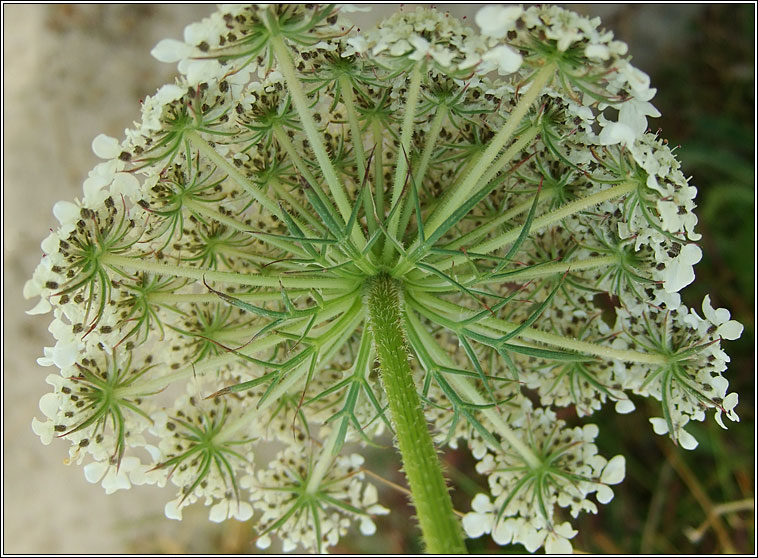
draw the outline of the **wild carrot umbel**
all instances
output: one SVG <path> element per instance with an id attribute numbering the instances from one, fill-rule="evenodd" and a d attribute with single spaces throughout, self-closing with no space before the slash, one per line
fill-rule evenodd
<path id="1" fill-rule="evenodd" d="M 486 7 L 477 14 L 479 33 L 435 10 L 400 12 L 371 31 L 358 33 L 335 6 L 228 6 L 185 30 L 185 41 L 163 40 L 152 52 L 161 61 L 178 62 L 182 77 L 145 100 L 141 119 L 122 141 L 99 135 L 92 148 L 103 160 L 85 181 L 83 199 L 55 204 L 60 227 L 43 242 L 44 257 L 24 295 L 41 299 L 32 312 L 53 312 L 54 345 L 39 362 L 58 367 L 32 427 L 46 444 L 58 436 L 72 441 L 71 457 L 108 492 L 144 483 L 176 485 L 177 496 L 166 505 L 166 516 L 181 518 L 183 508 L 199 500 L 209 506 L 212 521 L 258 518 L 257 545 L 279 538 L 286 550 L 322 551 L 337 543 L 355 520 L 367 536 L 377 530 L 372 518 L 386 513 L 356 451 L 389 430 L 394 433 L 428 552 L 465 552 L 463 537 L 490 533 L 499 544 L 522 543 L 531 551 L 567 552 L 575 532 L 566 518 L 609 502 L 626 469 L 623 456 L 601 457 L 595 444 L 598 425 L 568 426 L 555 410 L 571 406 L 581 418 L 612 402 L 619 413 L 631 412 L 639 395 L 660 400 L 660 417 L 651 417 L 652 429 L 690 450 L 698 444 L 685 425 L 712 410 L 719 424 L 736 416 L 737 395 L 728 391 L 721 340 L 738 338 L 743 328 L 705 298 L 701 315 L 683 305 L 677 292 L 692 281 L 698 259 L 694 194 L 666 142 L 647 131 L 647 116 L 658 116 L 648 78 L 625 59 L 626 47 L 592 21 L 556 7 Z M 469 446 L 491 491 L 476 496 L 461 523 L 454 512 L 436 450 Z M 267 462 L 258 448 L 271 442 L 280 452 Z"/>

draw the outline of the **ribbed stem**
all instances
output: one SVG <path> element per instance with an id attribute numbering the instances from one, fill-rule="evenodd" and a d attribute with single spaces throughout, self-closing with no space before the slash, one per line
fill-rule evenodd
<path id="1" fill-rule="evenodd" d="M 395 282 L 385 273 L 371 280 L 368 302 L 372 331 L 381 370 L 381 377 L 388 398 L 390 411 L 405 472 L 411 491 L 411 498 L 419 520 L 427 553 L 434 554 L 466 553 L 466 549 L 462 538 L 461 529 L 454 512 L 439 460 L 434 447 L 422 409 L 409 362 L 409 351 L 402 324 L 399 293 Z"/>

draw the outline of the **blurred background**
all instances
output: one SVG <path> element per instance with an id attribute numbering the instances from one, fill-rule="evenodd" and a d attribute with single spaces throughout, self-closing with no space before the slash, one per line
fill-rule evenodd
<path id="1" fill-rule="evenodd" d="M 27 316 L 23 312 L 34 304 L 21 298 L 21 289 L 41 258 L 40 242 L 57 223 L 51 214 L 54 202 L 81 196 L 81 183 L 97 160 L 90 150 L 91 139 L 102 132 L 119 138 L 139 115 L 139 100 L 173 79 L 175 67 L 155 61 L 148 52 L 162 38 L 180 38 L 185 25 L 208 15 L 215 8 L 205 5 L 3 5 L 3 553 L 254 553 L 250 525 L 233 522 L 209 524 L 205 507 L 189 507 L 182 523 L 165 519 L 162 506 L 174 493 L 144 486 L 106 496 L 100 486 L 87 483 L 80 467 L 63 465 L 68 446 L 60 442 L 44 448 L 30 427 L 40 397 L 50 389 L 43 379 L 51 372 L 34 362 L 53 338 L 46 330 L 50 316 Z M 723 432 L 711 418 L 691 428 L 701 445 L 689 453 L 674 447 L 667 438 L 653 435 L 647 417 L 657 414 L 655 403 L 630 416 L 604 412 L 592 418 L 602 426 L 598 444 L 603 455 L 627 455 L 627 481 L 615 488 L 616 498 L 597 515 L 580 517 L 574 548 L 589 553 L 754 554 L 755 404 L 754 256 L 755 252 L 755 37 L 753 4 L 579 5 L 568 7 L 603 19 L 603 25 L 629 44 L 634 64 L 649 74 L 658 93 L 653 102 L 664 116 L 650 121 L 675 146 L 686 174 L 699 189 L 697 210 L 704 258 L 696 268 L 697 281 L 682 293 L 687 304 L 699 310 L 703 296 L 710 292 L 714 307 L 725 306 L 746 328 L 741 340 L 725 344 L 732 360 L 728 375 L 732 390 L 740 394 L 740 423 Z M 379 534 L 373 537 L 347 537 L 333 553 L 412 553 L 421 551 L 404 495 L 381 486 L 381 501 L 394 512 L 378 520 Z M 458 488 L 453 499 L 458 510 L 468 511 L 471 497 L 483 487 L 466 452 L 450 452 L 445 458 L 450 479 Z M 366 458 L 372 469 L 392 481 L 402 483 L 394 451 L 380 449 Z M 501 549 L 483 539 L 470 541 L 470 551 L 484 553 L 523 551 L 520 547 Z M 397 9 L 385 4 L 359 17 L 363 27 Z M 473 17 L 478 6 L 448 5 L 451 15 Z"/>

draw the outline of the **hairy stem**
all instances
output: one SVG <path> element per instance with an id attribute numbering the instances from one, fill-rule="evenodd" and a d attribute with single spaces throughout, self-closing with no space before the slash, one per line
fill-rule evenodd
<path id="1" fill-rule="evenodd" d="M 424 416 L 409 362 L 409 351 L 403 331 L 399 296 L 396 284 L 388 275 L 383 274 L 372 279 L 368 296 L 368 302 L 372 331 L 381 371 L 381 377 L 389 401 L 389 405 L 404 468 L 412 494 L 411 498 L 419 520 L 427 552 L 431 554 L 464 553 L 466 550 L 438 458 Z"/>

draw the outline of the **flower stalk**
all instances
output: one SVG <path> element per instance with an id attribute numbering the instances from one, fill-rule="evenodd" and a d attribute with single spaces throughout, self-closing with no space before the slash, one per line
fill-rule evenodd
<path id="1" fill-rule="evenodd" d="M 466 552 L 458 522 L 454 513 L 451 500 L 436 451 L 431 439 L 418 395 L 409 361 L 410 355 L 403 330 L 400 296 L 396 282 L 387 274 L 376 276 L 369 284 L 367 298 L 375 346 L 380 366 L 382 381 L 386 391 L 398 446 L 401 454 L 405 473 L 410 487 L 412 502 L 415 508 L 424 539 L 426 552 L 432 554 L 457 554 Z"/>

